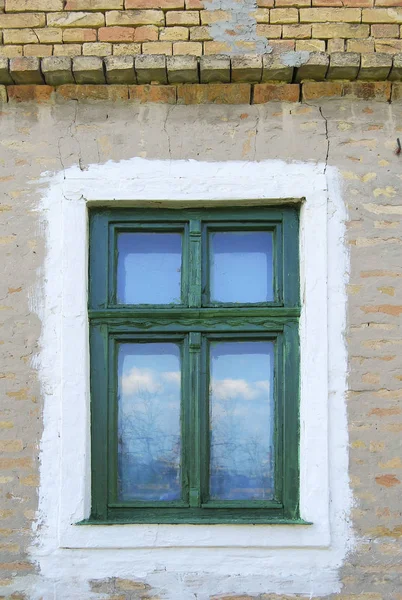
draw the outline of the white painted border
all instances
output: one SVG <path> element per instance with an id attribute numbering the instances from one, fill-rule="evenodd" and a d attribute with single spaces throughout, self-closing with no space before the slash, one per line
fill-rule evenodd
<path id="1" fill-rule="evenodd" d="M 291 592 L 310 589 L 312 575 L 308 566 L 314 564 L 318 588 L 330 591 L 337 587 L 332 571 L 340 565 L 351 539 L 347 519 L 351 505 L 347 471 L 347 427 L 345 405 L 346 375 L 346 351 L 344 341 L 348 256 L 344 241 L 345 208 L 340 194 L 336 169 L 310 163 L 286 163 L 277 159 L 258 163 L 232 162 L 163 161 L 134 158 L 126 161 L 89 166 L 85 172 L 75 167 L 43 179 L 46 189 L 41 213 L 45 221 L 47 241 L 42 345 L 40 371 L 45 392 L 44 431 L 41 450 L 40 533 L 35 553 L 45 571 L 66 560 L 71 549 L 79 549 L 93 576 L 113 576 L 116 571 L 121 575 L 132 556 L 152 569 L 169 561 L 167 549 L 178 551 L 182 548 L 179 571 L 194 570 L 194 562 L 200 555 L 203 567 L 214 571 L 239 572 L 231 563 L 230 552 L 242 548 L 242 572 L 251 573 L 261 568 L 259 561 L 266 560 L 284 582 L 278 589 Z M 233 525 L 148 525 L 79 526 L 73 524 L 89 515 L 90 497 L 89 405 L 87 295 L 87 204 L 173 205 L 244 204 L 244 198 L 259 204 L 278 204 L 301 197 L 306 198 L 301 207 L 301 289 L 303 304 L 301 323 L 301 515 L 312 526 Z M 298 569 L 303 573 L 298 589 L 285 580 Z M 107 553 L 105 565 L 95 557 L 102 548 L 117 549 Z M 74 570 L 73 558 L 62 566 Z"/>

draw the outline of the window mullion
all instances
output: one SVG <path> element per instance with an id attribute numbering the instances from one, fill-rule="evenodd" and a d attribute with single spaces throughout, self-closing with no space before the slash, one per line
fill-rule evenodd
<path id="1" fill-rule="evenodd" d="M 190 231 L 189 235 L 190 239 L 189 264 L 189 307 L 201 307 L 201 221 L 197 219 L 191 219 L 190 224 Z"/>
<path id="2" fill-rule="evenodd" d="M 201 504 L 201 474 L 200 451 L 200 394 L 201 372 L 201 332 L 191 332 L 189 335 L 189 361 L 190 373 L 189 371 L 190 385 L 189 407 L 190 415 L 190 433 L 189 437 L 190 443 L 190 461 L 189 478 L 190 482 L 189 491 L 189 502 L 191 507 L 199 507 Z"/>

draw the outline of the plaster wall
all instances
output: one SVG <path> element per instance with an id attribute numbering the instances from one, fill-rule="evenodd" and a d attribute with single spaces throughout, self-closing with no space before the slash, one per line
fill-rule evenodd
<path id="1" fill-rule="evenodd" d="M 1 179 L 4 195 L 1 206 L 1 250 L 4 267 L 1 295 L 2 387 L 0 476 L 4 495 L 1 504 L 1 563 L 4 598 L 42 598 L 180 598 L 285 598 L 285 593 L 300 593 L 313 597 L 401 600 L 400 568 L 402 525 L 400 502 L 401 456 L 401 308 L 398 296 L 402 290 L 401 246 L 400 159 L 393 152 L 402 114 L 401 106 L 362 102 L 331 101 L 318 106 L 273 103 L 265 106 L 139 107 L 102 103 L 67 103 L 54 106 L 12 105 L 3 106 L 0 147 Z M 69 569 L 60 568 L 56 551 L 59 515 L 50 510 L 44 515 L 37 512 L 39 492 L 39 451 L 43 429 L 44 410 L 57 410 L 55 403 L 61 392 L 41 376 L 44 338 L 44 290 L 50 290 L 49 274 L 65 268 L 70 255 L 52 254 L 53 265 L 49 265 L 49 219 L 51 215 L 53 232 L 63 234 L 63 219 L 72 219 L 71 204 L 80 202 L 80 194 L 66 194 L 63 213 L 53 210 L 58 201 L 44 203 L 51 182 L 105 176 L 110 161 L 138 168 L 135 157 L 145 160 L 194 160 L 212 166 L 196 170 L 200 190 L 217 164 L 243 160 L 248 177 L 245 184 L 254 198 L 260 195 L 263 164 L 290 164 L 289 173 L 296 178 L 304 171 L 317 178 L 333 173 L 340 185 L 332 191 L 348 215 L 341 242 L 350 256 L 347 321 L 344 337 L 348 358 L 347 427 L 349 438 L 349 477 L 354 499 L 331 523 L 332 533 L 351 521 L 342 552 L 326 587 L 316 586 L 320 555 L 308 558 L 299 573 L 286 568 L 293 551 L 280 549 L 284 567 L 280 571 L 274 549 L 267 549 L 265 556 L 251 544 L 247 549 L 227 547 L 214 565 L 210 548 L 141 548 L 122 559 L 112 550 L 93 549 L 103 567 L 99 572 L 89 570 L 90 556 L 76 549 L 68 552 Z M 330 502 L 339 505 L 338 493 L 348 493 L 341 476 L 331 489 Z M 82 223 L 69 229 L 71 237 L 82 234 Z M 332 451 L 344 453 L 344 439 L 337 448 L 337 437 Z M 42 544 L 50 531 L 54 544 Z M 53 465 L 57 488 L 59 463 Z M 137 193 L 147 195 L 146 181 Z M 42 453 L 51 438 L 42 438 Z M 119 198 L 118 180 L 112 182 Z M 54 346 L 55 361 L 61 346 Z M 260 162 L 254 170 L 246 164 Z M 46 327 L 53 321 L 48 313 Z M 168 177 L 166 169 L 158 177 Z M 59 186 L 61 196 L 67 188 Z"/>

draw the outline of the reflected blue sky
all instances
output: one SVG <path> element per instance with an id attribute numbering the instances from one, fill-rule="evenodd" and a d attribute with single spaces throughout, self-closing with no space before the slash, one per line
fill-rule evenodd
<path id="1" fill-rule="evenodd" d="M 152 232 L 146 233 L 129 232 L 118 234 L 117 248 L 118 252 L 117 277 L 117 303 L 134 304 L 168 304 L 181 302 L 181 289 L 182 237 L 180 233 L 162 233 Z"/>
<path id="2" fill-rule="evenodd" d="M 210 234 L 210 287 L 211 301 L 224 302 L 252 303 L 273 301 L 273 236 L 271 232 L 263 231 L 239 231 L 237 232 L 216 232 Z"/>
<path id="3" fill-rule="evenodd" d="M 274 359 L 274 342 L 256 341 L 254 342 L 219 342 L 211 344 L 210 353 L 210 433 L 211 439 L 210 462 L 210 495 L 212 499 L 231 500 L 253 500 L 272 499 L 274 482 L 273 478 L 274 466 L 273 441 L 274 409 L 273 379 Z"/>
<path id="4" fill-rule="evenodd" d="M 118 485 L 120 500 L 140 500 L 144 501 L 167 500 L 179 500 L 181 495 L 180 470 L 181 450 L 180 427 L 181 387 L 180 364 L 180 347 L 172 343 L 128 343 L 119 345 L 118 362 Z"/>

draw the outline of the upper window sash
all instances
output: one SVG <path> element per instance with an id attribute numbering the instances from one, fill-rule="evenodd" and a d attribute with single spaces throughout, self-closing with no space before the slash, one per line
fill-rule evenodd
<path id="1" fill-rule="evenodd" d="M 90 252 L 89 309 L 94 310 L 114 309 L 113 311 L 152 309 L 231 307 L 299 307 L 298 222 L 298 214 L 294 207 L 285 207 L 279 210 L 264 209 L 240 210 L 213 209 L 180 211 L 172 210 L 147 211 L 142 209 L 136 209 L 113 211 L 102 209 L 92 211 L 90 223 Z M 267 280 L 267 286 L 272 285 L 272 293 L 267 301 L 231 301 L 226 298 L 216 300 L 211 293 L 211 273 L 213 269 L 211 258 L 212 235 L 230 233 L 241 235 L 255 233 L 272 234 L 272 259 L 272 282 Z M 177 271 L 180 267 L 180 294 L 175 293 L 174 301 L 159 302 L 160 296 L 155 285 L 155 302 L 148 302 L 153 294 L 138 294 L 138 303 L 125 302 L 118 290 L 118 245 L 119 235 L 130 234 L 147 234 L 168 233 L 181 235 L 181 261 L 164 261 L 168 267 L 177 270 L 172 276 L 171 287 L 178 286 Z M 250 264 L 250 258 L 242 262 L 246 270 Z M 149 282 L 157 280 L 157 273 L 155 278 L 149 273 Z M 218 265 L 216 276 L 220 277 Z M 153 265 L 158 262 L 153 256 Z M 144 296 L 147 301 L 142 303 Z"/>

